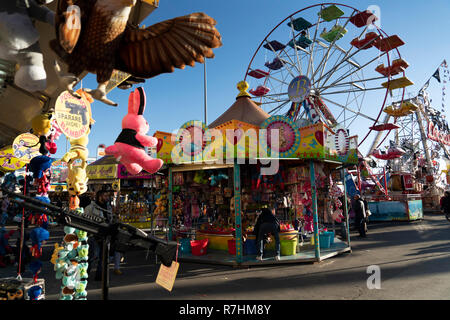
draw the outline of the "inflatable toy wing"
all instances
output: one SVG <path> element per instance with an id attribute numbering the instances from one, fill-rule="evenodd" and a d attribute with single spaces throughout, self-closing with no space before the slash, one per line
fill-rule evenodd
<path id="1" fill-rule="evenodd" d="M 195 62 L 203 63 L 205 58 L 213 58 L 214 54 L 211 48 L 216 48 L 222 46 L 221 36 L 215 27 L 216 21 L 204 13 L 195 13 L 180 17 L 158 23 L 144 29 L 128 25 L 125 31 L 124 38 L 121 48 L 118 53 L 118 59 L 119 63 L 115 68 L 139 77 L 148 78 L 156 76 L 162 73 L 171 73 L 176 68 L 184 69 L 186 65 L 194 66 Z"/>

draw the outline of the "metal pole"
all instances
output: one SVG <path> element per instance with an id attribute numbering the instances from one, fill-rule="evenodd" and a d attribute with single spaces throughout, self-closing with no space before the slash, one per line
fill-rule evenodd
<path id="1" fill-rule="evenodd" d="M 348 212 L 348 208 L 347 191 L 345 177 L 345 172 L 343 167 L 341 170 L 341 175 L 342 181 L 344 188 L 344 208 L 345 212 L 346 224 L 347 242 L 350 249 L 350 231 L 349 224 L 350 224 Z"/>
<path id="2" fill-rule="evenodd" d="M 169 167 L 169 177 L 168 175 L 169 183 L 169 191 L 168 196 L 169 200 L 168 217 L 168 229 L 169 227 L 168 234 L 168 241 L 171 241 L 172 239 L 172 227 L 173 223 L 172 219 L 173 207 L 173 195 L 172 191 L 173 187 L 173 176 L 172 169 L 173 168 Z"/>
<path id="3" fill-rule="evenodd" d="M 204 66 L 204 122 L 206 126 L 207 124 L 207 81 L 206 64 L 206 59 L 205 57 Z"/>
<path id="4" fill-rule="evenodd" d="M 311 159 L 310 164 L 310 172 L 311 184 L 312 200 L 313 218 L 314 234 L 315 256 L 318 261 L 320 261 L 320 254 L 319 237 L 318 220 L 317 203 L 317 199 L 315 175 L 314 163 Z"/>
<path id="5" fill-rule="evenodd" d="M 234 195 L 235 207 L 235 225 L 236 247 L 236 261 L 239 265 L 242 262 L 243 258 L 242 229 L 241 216 L 241 193 L 240 170 L 240 166 L 237 162 L 234 165 Z"/>
<path id="6" fill-rule="evenodd" d="M 103 252 L 102 259 L 102 300 L 108 300 L 109 290 L 109 261 L 110 241 L 110 237 L 108 236 L 107 238 L 102 241 Z"/>

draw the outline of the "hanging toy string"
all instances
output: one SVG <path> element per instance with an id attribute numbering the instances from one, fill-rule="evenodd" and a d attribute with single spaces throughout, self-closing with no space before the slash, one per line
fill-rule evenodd
<path id="1" fill-rule="evenodd" d="M 22 211 L 21 228 L 20 243 L 19 256 L 18 273 L 17 278 L 18 280 L 22 280 L 21 274 L 22 254 L 23 247 L 24 241 L 24 232 L 25 212 L 25 208 L 23 207 Z M 26 196 L 27 175 L 28 173 L 28 165 L 26 165 L 25 168 L 24 187 L 24 196 Z"/>

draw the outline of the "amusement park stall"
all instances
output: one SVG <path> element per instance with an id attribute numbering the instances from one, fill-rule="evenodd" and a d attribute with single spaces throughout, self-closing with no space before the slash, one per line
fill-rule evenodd
<path id="1" fill-rule="evenodd" d="M 240 93 L 231 107 L 215 121 L 208 126 L 199 121 L 188 121 L 180 129 L 176 138 L 165 132 L 156 132 L 154 136 L 158 139 L 158 155 L 168 166 L 167 216 L 169 221 L 169 238 L 176 239 L 181 243 L 180 260 L 233 265 L 250 265 L 256 263 L 274 263 L 274 240 L 266 247 L 268 254 L 262 262 L 256 262 L 256 241 L 253 229 L 256 219 L 262 208 L 276 208 L 276 214 L 280 221 L 281 260 L 276 263 L 286 263 L 304 261 L 318 261 L 351 250 L 349 237 L 345 243 L 325 227 L 347 221 L 346 198 L 342 172 L 344 165 L 357 163 L 356 140 L 350 138 L 346 130 L 331 131 L 321 123 L 299 128 L 292 120 L 283 116 L 269 116 L 252 100 L 246 91 L 247 87 L 241 82 L 238 86 Z M 266 138 L 280 131 L 281 149 L 275 146 L 276 140 Z M 268 171 L 272 165 L 277 165 L 273 172 Z"/>
<path id="2" fill-rule="evenodd" d="M 114 196 L 114 209 L 120 221 L 141 229 L 149 230 L 156 225 L 156 221 L 153 216 L 153 208 L 157 192 L 161 187 L 163 174 L 150 175 L 144 171 L 136 175 L 132 175 L 112 156 L 105 156 L 87 166 L 89 191 L 93 197 L 98 190 L 104 190 L 111 191 Z"/>

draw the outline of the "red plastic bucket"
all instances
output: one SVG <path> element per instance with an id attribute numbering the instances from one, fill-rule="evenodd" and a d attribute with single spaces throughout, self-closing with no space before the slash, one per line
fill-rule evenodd
<path id="1" fill-rule="evenodd" d="M 234 240 L 228 240 L 228 251 L 230 255 L 236 255 L 236 241 Z"/>
<path id="2" fill-rule="evenodd" d="M 198 256 L 205 255 L 207 252 L 207 248 L 209 240 L 209 239 L 205 238 L 207 239 L 197 240 L 192 240 L 191 243 L 191 250 L 192 254 Z"/>

